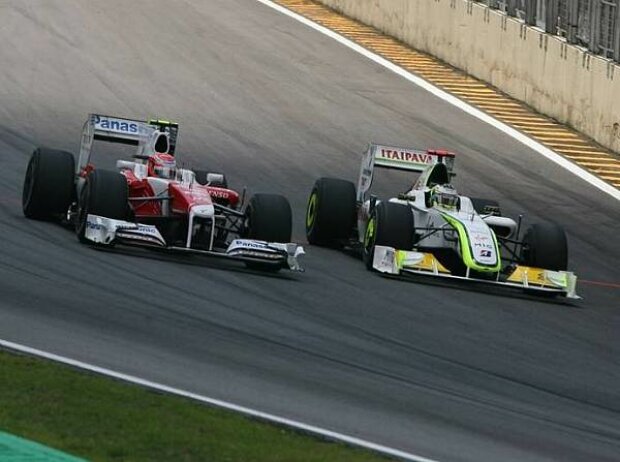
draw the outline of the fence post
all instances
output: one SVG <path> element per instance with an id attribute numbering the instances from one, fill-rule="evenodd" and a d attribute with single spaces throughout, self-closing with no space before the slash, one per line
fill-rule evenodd
<path id="1" fill-rule="evenodd" d="M 515 0 L 507 0 L 506 3 L 506 12 L 508 16 L 515 17 L 517 14 L 517 1 Z"/>
<path id="2" fill-rule="evenodd" d="M 600 30 L 601 24 L 601 9 L 600 0 L 592 0 L 591 6 L 590 17 L 590 39 L 588 45 L 588 50 L 594 53 L 598 53 L 599 49 Z"/>
<path id="3" fill-rule="evenodd" d="M 616 14 L 615 17 L 614 39 L 614 61 L 620 62 L 620 0 L 616 0 L 616 6 L 615 10 Z"/>
<path id="4" fill-rule="evenodd" d="M 536 17 L 537 5 L 536 0 L 525 0 L 525 15 L 524 20 L 526 24 L 531 26 L 536 25 Z"/>
<path id="5" fill-rule="evenodd" d="M 577 42 L 578 15 L 578 0 L 567 0 L 567 23 L 566 38 L 568 43 L 573 44 Z"/>
<path id="6" fill-rule="evenodd" d="M 545 32 L 550 34 L 557 35 L 558 8 L 558 0 L 546 0 L 546 9 L 545 28 Z"/>

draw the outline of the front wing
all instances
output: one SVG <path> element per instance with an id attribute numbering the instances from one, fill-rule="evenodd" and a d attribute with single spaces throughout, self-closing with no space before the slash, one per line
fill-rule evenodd
<path id="1" fill-rule="evenodd" d="M 399 250 L 385 246 L 375 246 L 374 251 L 373 268 L 381 273 L 395 275 L 422 275 L 455 280 L 473 281 L 487 284 L 518 288 L 533 292 L 555 294 L 572 299 L 581 299 L 576 293 L 577 278 L 572 272 L 564 271 L 555 271 L 518 265 L 505 274 L 499 273 L 495 280 L 480 279 L 467 276 L 455 276 L 439 262 L 432 253 L 424 252 Z"/>
<path id="2" fill-rule="evenodd" d="M 225 250 L 202 250 L 176 246 L 169 246 L 159 231 L 156 226 L 112 219 L 96 215 L 88 214 L 85 232 L 85 238 L 94 244 L 111 246 L 117 244 L 139 246 L 163 249 L 176 252 L 196 254 L 256 263 L 263 263 L 290 269 L 294 271 L 304 271 L 297 259 L 305 253 L 303 247 L 294 243 L 275 243 L 245 239 L 234 239 Z"/>

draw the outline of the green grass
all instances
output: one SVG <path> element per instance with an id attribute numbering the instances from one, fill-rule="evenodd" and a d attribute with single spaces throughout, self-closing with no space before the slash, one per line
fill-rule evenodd
<path id="1" fill-rule="evenodd" d="M 35 441 L 76 456 L 96 461 L 270 461 L 384 461 L 388 459 L 363 450 L 314 438 L 291 430 L 257 421 L 231 412 L 200 404 L 185 398 L 163 394 L 140 387 L 42 360 L 0 351 L 0 430 Z"/>

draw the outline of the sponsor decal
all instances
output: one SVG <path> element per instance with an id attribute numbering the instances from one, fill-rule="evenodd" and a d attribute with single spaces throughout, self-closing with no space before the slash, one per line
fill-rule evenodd
<path id="1" fill-rule="evenodd" d="M 138 134 L 139 130 L 139 125 L 138 123 L 126 120 L 99 116 L 97 115 L 94 120 L 95 129 L 109 131 L 126 134 Z"/>
<path id="2" fill-rule="evenodd" d="M 134 234 L 129 232 L 119 230 L 116 235 L 119 238 L 152 243 L 158 244 L 163 246 L 163 244 L 157 237 L 151 236 L 147 236 L 138 234 Z"/>
<path id="3" fill-rule="evenodd" d="M 426 256 L 424 253 L 410 252 L 406 252 L 402 261 L 402 266 L 417 266 L 423 264 Z"/>
<path id="4" fill-rule="evenodd" d="M 492 251 L 490 250 L 482 249 L 484 250 L 480 250 L 479 256 L 482 258 L 491 258 L 492 256 Z"/>
<path id="5" fill-rule="evenodd" d="M 523 266 L 518 266 L 508 279 L 508 281 L 513 282 L 523 283 L 527 280 L 530 285 L 547 286 L 551 286 L 558 288 L 566 289 L 569 284 L 569 278 L 566 272 L 546 270 L 542 269 Z"/>
<path id="6" fill-rule="evenodd" d="M 88 229 L 97 230 L 103 230 L 104 228 L 104 226 L 95 222 L 88 221 L 86 222 L 86 226 Z"/>
<path id="7" fill-rule="evenodd" d="M 477 232 L 472 232 L 470 234 L 472 241 L 479 242 L 488 242 L 492 240 L 488 234 L 484 234 Z"/>
<path id="8" fill-rule="evenodd" d="M 156 228 L 153 226 L 138 224 L 138 226 L 137 231 L 142 233 L 156 235 L 158 236 L 159 234 Z"/>
<path id="9" fill-rule="evenodd" d="M 210 189 L 209 192 L 211 196 L 212 197 L 222 199 L 229 199 L 230 193 L 227 191 L 212 189 Z"/>
<path id="10" fill-rule="evenodd" d="M 433 164 L 434 158 L 433 156 L 426 153 L 415 152 L 403 150 L 397 150 L 382 148 L 379 155 L 380 158 L 407 162 L 427 164 Z"/>
<path id="11" fill-rule="evenodd" d="M 234 248 L 240 248 L 238 247 L 253 249 L 257 249 L 266 250 L 266 248 L 265 244 L 253 241 L 243 240 L 236 240 L 230 245 L 231 249 Z"/>

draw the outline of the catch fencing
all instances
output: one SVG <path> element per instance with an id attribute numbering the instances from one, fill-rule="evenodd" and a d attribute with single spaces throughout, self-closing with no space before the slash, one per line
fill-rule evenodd
<path id="1" fill-rule="evenodd" d="M 507 15 L 519 18 L 529 25 L 538 27 L 548 33 L 565 37 L 568 43 L 583 46 L 593 53 L 620 62 L 620 0 L 484 0 L 480 2 L 492 8 L 504 11 Z"/>

